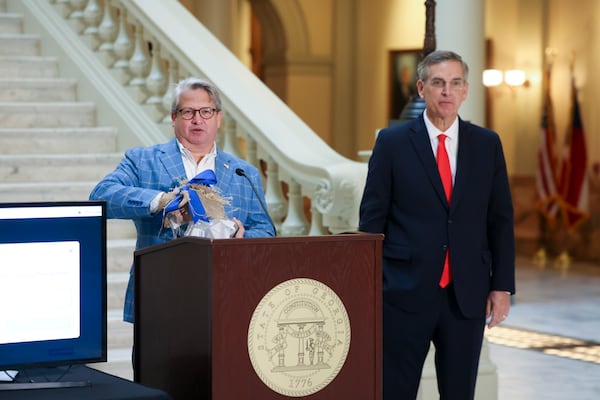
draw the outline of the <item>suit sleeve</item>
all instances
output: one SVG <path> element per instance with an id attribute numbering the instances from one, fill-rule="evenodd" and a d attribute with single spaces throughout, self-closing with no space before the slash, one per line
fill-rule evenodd
<path id="1" fill-rule="evenodd" d="M 220 156 L 225 158 L 226 162 L 223 163 L 230 167 L 220 169 L 218 176 L 221 181 L 217 184 L 224 195 L 231 201 L 225 206 L 225 210 L 229 218 L 235 217 L 243 223 L 245 230 L 244 237 L 250 238 L 275 236 L 275 232 L 269 218 L 265 212 L 262 205 L 266 205 L 262 183 L 258 169 L 252 165 L 228 154 L 221 152 Z M 245 177 L 239 176 L 233 172 L 238 168 L 245 171 Z M 221 164 L 221 160 L 217 163 Z"/>
<path id="2" fill-rule="evenodd" d="M 388 131 L 384 129 L 378 134 L 368 166 L 368 171 L 364 190 L 360 206 L 359 230 L 364 232 L 375 233 L 385 233 L 386 222 L 388 217 L 388 212 L 390 205 L 393 181 L 392 170 L 391 164 L 393 155 L 391 150 L 393 147 Z"/>
<path id="3" fill-rule="evenodd" d="M 114 171 L 105 176 L 93 189 L 89 195 L 90 200 L 104 200 L 107 204 L 107 214 L 109 218 L 132 219 L 138 217 L 150 217 L 150 204 L 153 198 L 157 196 L 161 191 L 156 189 L 144 188 L 145 183 L 141 180 L 144 173 L 138 165 L 142 148 L 134 148 L 126 152 L 124 157 Z"/>
<path id="4" fill-rule="evenodd" d="M 258 193 L 257 194 L 252 191 L 252 196 L 249 200 L 250 205 L 246 220 L 244 222 L 246 229 L 244 236 L 249 238 L 256 237 L 264 237 L 275 236 L 275 232 L 269 218 L 264 211 L 262 205 L 266 207 L 266 203 L 263 192 L 262 182 L 256 169 L 248 169 L 248 177 L 252 182 Z"/>
<path id="5" fill-rule="evenodd" d="M 490 240 L 490 249 L 493 257 L 492 262 L 491 290 L 507 291 L 515 294 L 515 249 L 514 226 L 514 214 L 507 170 L 501 143 L 498 137 L 496 146 L 494 180 L 488 213 L 488 236 Z"/>

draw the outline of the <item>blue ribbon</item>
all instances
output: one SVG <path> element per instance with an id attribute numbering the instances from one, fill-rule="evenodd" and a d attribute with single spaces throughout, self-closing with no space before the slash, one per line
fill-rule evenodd
<path id="1" fill-rule="evenodd" d="M 201 184 L 209 186 L 217 183 L 216 176 L 213 170 L 205 170 L 194 177 L 184 186 L 180 188 L 180 193 L 172 200 L 167 205 L 164 211 L 164 215 L 176 210 L 179 208 L 179 204 L 183 198 L 183 192 L 187 192 L 189 196 L 188 208 L 193 221 L 195 223 L 200 220 L 207 222 L 209 222 L 206 212 L 196 191 L 191 188 L 191 184 Z"/>

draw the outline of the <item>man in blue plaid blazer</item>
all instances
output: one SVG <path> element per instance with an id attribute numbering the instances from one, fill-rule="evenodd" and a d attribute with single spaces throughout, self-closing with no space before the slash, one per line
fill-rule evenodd
<path id="1" fill-rule="evenodd" d="M 240 227 L 234 237 L 266 237 L 275 235 L 274 227 L 262 206 L 265 202 L 259 171 L 249 163 L 216 148 L 216 136 L 222 117 L 221 101 L 215 86 L 196 78 L 188 78 L 178 83 L 173 92 L 171 114 L 175 136 L 170 142 L 147 147 L 138 147 L 128 150 L 115 170 L 102 179 L 91 192 L 90 200 L 106 200 L 108 218 L 133 219 L 137 232 L 136 250 L 173 239 L 172 230 L 163 228 L 163 209 L 175 196 L 174 189 L 184 184 L 203 171 L 212 170 L 216 176 L 216 182 L 213 186 L 229 202 L 225 206 L 225 214 Z M 133 271 L 132 267 L 125 298 L 124 321 L 133 322 Z M 245 177 L 235 173 L 239 168 L 245 173 Z"/>

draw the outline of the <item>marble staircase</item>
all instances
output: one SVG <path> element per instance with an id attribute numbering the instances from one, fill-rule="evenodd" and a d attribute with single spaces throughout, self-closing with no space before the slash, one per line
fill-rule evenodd
<path id="1" fill-rule="evenodd" d="M 113 169 L 123 155 L 117 152 L 117 128 L 97 125 L 95 104 L 78 97 L 78 81 L 61 75 L 59 60 L 43 53 L 40 38 L 23 31 L 23 19 L 20 15 L 8 13 L 0 0 L 0 202 L 21 202 L 87 200 L 90 190 L 104 175 Z M 133 326 L 121 321 L 124 294 L 135 243 L 135 231 L 131 221 L 108 220 L 108 363 L 94 364 L 94 367 L 127 379 L 132 379 L 131 356 Z"/>

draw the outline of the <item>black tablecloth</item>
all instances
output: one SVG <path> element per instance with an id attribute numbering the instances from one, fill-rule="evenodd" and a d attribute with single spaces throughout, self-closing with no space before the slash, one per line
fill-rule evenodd
<path id="1" fill-rule="evenodd" d="M 67 382 L 74 382 L 85 386 L 8 390 L 0 390 L 0 400 L 36 400 L 40 399 L 49 400 L 53 399 L 66 400 L 76 399 L 95 400 L 124 400 L 128 399 L 145 400 L 171 400 L 170 396 L 161 390 L 153 389 L 94 369 L 86 366 L 81 365 L 69 368 L 63 367 L 48 369 L 34 369 L 26 372 L 21 372 L 14 383 L 0 383 L 1 386 L 13 385 L 22 386 L 23 382 L 33 381 L 37 383 L 49 381 L 58 385 Z M 56 380 L 64 373 L 62 377 L 57 381 Z"/>

